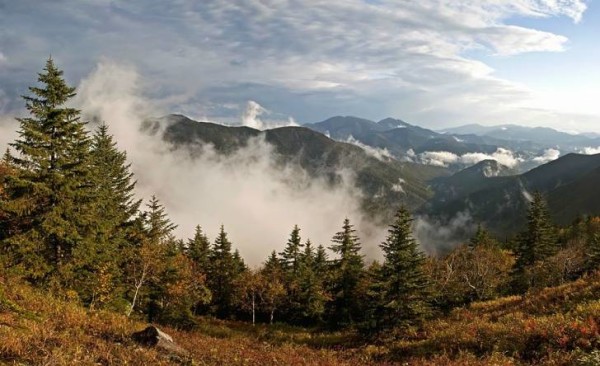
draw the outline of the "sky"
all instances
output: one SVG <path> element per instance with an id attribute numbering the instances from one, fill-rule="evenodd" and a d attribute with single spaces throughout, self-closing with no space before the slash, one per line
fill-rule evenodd
<path id="1" fill-rule="evenodd" d="M 0 115 L 19 115 L 24 105 L 19 96 L 25 94 L 50 54 L 71 84 L 77 85 L 106 62 L 134 69 L 141 76 L 143 95 L 153 102 L 153 112 L 182 113 L 200 120 L 236 123 L 252 110 L 259 110 L 263 119 L 275 121 L 317 122 L 335 115 L 352 115 L 375 120 L 392 117 L 430 128 L 442 128 L 469 123 L 488 125 L 506 123 L 551 127 L 568 132 L 600 131 L 600 2 L 579 0 L 459 0 L 449 1 L 337 0 L 127 0 L 120 1 L 98 0 L 0 0 Z"/>

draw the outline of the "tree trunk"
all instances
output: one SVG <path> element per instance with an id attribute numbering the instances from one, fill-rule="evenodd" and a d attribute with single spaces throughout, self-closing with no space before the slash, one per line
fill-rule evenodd
<path id="1" fill-rule="evenodd" d="M 135 291 L 131 306 L 127 314 L 128 318 L 130 316 L 134 309 L 140 289 L 143 284 L 144 283 L 146 274 L 147 266 L 145 266 L 140 279 L 138 283 L 136 283 L 135 287 Z"/>
<path id="2" fill-rule="evenodd" d="M 252 324 L 254 327 L 255 323 L 255 295 L 253 292 L 252 297 Z"/>

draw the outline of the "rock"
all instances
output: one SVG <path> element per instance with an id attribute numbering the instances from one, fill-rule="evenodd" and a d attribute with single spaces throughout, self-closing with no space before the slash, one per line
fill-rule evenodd
<path id="1" fill-rule="evenodd" d="M 188 356 L 188 352 L 180 346 L 176 344 L 171 336 L 163 332 L 155 326 L 150 325 L 144 330 L 132 334 L 132 339 L 138 343 L 148 347 L 152 347 L 175 355 L 187 357 Z"/>

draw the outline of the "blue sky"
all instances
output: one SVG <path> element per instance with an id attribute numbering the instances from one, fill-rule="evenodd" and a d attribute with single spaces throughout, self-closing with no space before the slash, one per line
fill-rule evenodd
<path id="1" fill-rule="evenodd" d="M 600 131 L 600 47 L 600 3 L 580 0 L 465 0 L 445 1 L 341 0 L 336 2 L 321 0 L 176 0 L 167 2 L 156 0 L 91 0 L 21 1 L 0 0 L 0 107 L 3 115 L 19 114 L 22 107 L 19 97 L 33 81 L 50 53 L 74 86 L 79 84 L 104 65 L 131 69 L 139 76 L 137 89 L 162 112 L 179 112 L 200 119 L 236 123 L 259 103 L 264 121 L 316 122 L 334 115 L 354 115 L 377 120 L 390 116 L 437 129 L 467 123 L 545 125 L 568 131 Z"/>

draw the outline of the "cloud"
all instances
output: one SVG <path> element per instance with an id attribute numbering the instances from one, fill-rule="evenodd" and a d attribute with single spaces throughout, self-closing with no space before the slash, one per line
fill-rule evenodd
<path id="1" fill-rule="evenodd" d="M 257 129 L 264 129 L 264 123 L 258 117 L 268 111 L 256 102 L 252 101 L 248 101 L 246 109 L 242 117 L 242 124 L 245 126 Z"/>
<path id="2" fill-rule="evenodd" d="M 392 191 L 396 192 L 405 193 L 405 191 L 402 185 L 406 183 L 404 179 L 400 178 L 399 178 L 397 183 L 393 184 L 391 188 Z"/>
<path id="3" fill-rule="evenodd" d="M 590 155 L 600 154 L 600 146 L 596 147 L 585 147 L 582 152 L 583 154 Z"/>
<path id="4" fill-rule="evenodd" d="M 526 86 L 496 77 L 493 68 L 474 55 L 512 55 L 528 52 L 555 52 L 564 50 L 567 39 L 562 35 L 540 30 L 515 20 L 527 18 L 565 17 L 578 23 L 586 10 L 585 2 L 577 0 L 458 1 L 446 2 L 426 0 L 416 2 L 396 1 L 253 0 L 203 1 L 182 0 L 168 3 L 156 0 L 106 1 L 85 2 L 63 0 L 58 2 L 15 1 L 3 7 L 0 22 L 7 30 L 0 40 L 1 51 L 10 56 L 10 64 L 0 78 L 14 102 L 48 55 L 52 54 L 76 84 L 103 57 L 135 65 L 144 76 L 145 92 L 156 102 L 193 116 L 202 116 L 212 120 L 229 121 L 239 118 L 241 111 L 228 107 L 256 100 L 273 111 L 307 122 L 339 114 L 355 114 L 373 118 L 391 115 L 438 124 L 475 119 L 492 123 L 509 120 L 531 124 L 542 119 L 557 124 L 565 119 L 553 112 L 525 108 L 533 93 Z"/>
<path id="5" fill-rule="evenodd" d="M 557 159 L 560 155 L 560 151 L 559 150 L 550 148 L 551 149 L 546 149 L 543 154 L 539 156 L 532 159 L 535 162 L 540 164 L 544 164 Z"/>
<path id="6" fill-rule="evenodd" d="M 176 234 L 183 238 L 192 236 L 195 225 L 200 224 L 213 239 L 223 223 L 234 245 L 252 266 L 261 263 L 273 249 L 282 250 L 294 225 L 299 225 L 303 239 L 310 238 L 313 243 L 328 246 L 332 237 L 347 216 L 356 227 L 362 239 L 365 253 L 372 258 L 380 254 L 377 246 L 385 234 L 385 228 L 380 228 L 361 212 L 361 192 L 355 188 L 353 172 L 344 170 L 337 171 L 339 183 L 333 187 L 327 179 L 313 179 L 300 166 L 293 164 L 282 166 L 276 162 L 271 146 L 261 137 L 251 140 L 246 147 L 226 156 L 218 154 L 211 145 L 201 145 L 191 155 L 188 149 L 174 150 L 158 137 L 141 134 L 139 130 L 141 121 L 148 116 L 163 113 L 152 107 L 142 95 L 139 76 L 133 68 L 105 61 L 98 66 L 79 86 L 75 105 L 83 110 L 88 118 L 97 117 L 106 122 L 114 135 L 120 148 L 126 150 L 138 183 L 137 192 L 140 197 L 147 198 L 154 193 L 160 199 L 171 219 L 179 225 Z"/>
<path id="7" fill-rule="evenodd" d="M 493 154 L 473 153 L 468 153 L 461 156 L 461 162 L 472 165 L 480 162 L 484 160 L 494 160 L 503 165 L 510 168 L 514 168 L 519 164 L 524 161 L 524 159 L 515 155 L 512 151 L 504 148 L 498 148 Z"/>
<path id="8" fill-rule="evenodd" d="M 427 151 L 422 153 L 418 156 L 421 163 L 428 165 L 446 167 L 452 164 L 455 164 L 459 162 L 459 156 L 453 153 L 444 151 Z"/>
<path id="9" fill-rule="evenodd" d="M 356 139 L 351 135 L 350 135 L 345 142 L 355 145 L 359 147 L 364 150 L 366 154 L 375 158 L 381 161 L 388 161 L 394 159 L 393 155 L 386 148 L 380 149 L 382 148 L 377 148 L 363 143 Z M 326 131 L 326 136 L 330 138 L 328 131 Z"/>
<path id="10" fill-rule="evenodd" d="M 416 216 L 413 225 L 413 230 L 415 237 L 423 250 L 432 255 L 439 255 L 463 242 L 465 238 L 475 232 L 475 224 L 472 217 L 468 211 L 464 211 L 449 219 L 444 220 L 432 218 L 428 216 Z"/>
<path id="11" fill-rule="evenodd" d="M 442 151 L 430 151 L 424 152 L 418 155 L 418 160 L 424 164 L 445 167 L 455 164 L 461 164 L 471 166 L 485 160 L 494 160 L 503 165 L 510 168 L 513 168 L 524 161 L 524 159 L 515 155 L 512 151 L 504 148 L 498 148 L 493 154 L 477 153 L 467 153 L 462 155 L 458 155 L 450 152 Z"/>
<path id="12" fill-rule="evenodd" d="M 269 120 L 263 121 L 259 116 L 272 114 L 273 113 L 254 101 L 251 100 L 247 102 L 246 107 L 242 115 L 242 125 L 248 127 L 260 130 L 270 129 L 275 128 L 289 126 L 297 126 L 297 124 L 292 117 L 288 117 L 288 119 L 283 121 L 279 120 Z"/>

